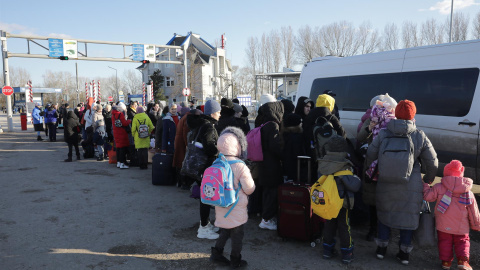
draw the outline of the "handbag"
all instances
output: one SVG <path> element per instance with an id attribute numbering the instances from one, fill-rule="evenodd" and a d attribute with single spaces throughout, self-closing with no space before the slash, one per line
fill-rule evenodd
<path id="1" fill-rule="evenodd" d="M 202 127 L 200 127 L 194 140 L 188 143 L 186 151 L 184 162 L 183 160 L 181 171 L 180 170 L 181 175 L 189 177 L 201 182 L 203 173 L 207 166 L 208 156 L 204 153 L 203 148 L 199 148 L 196 144 L 198 141 L 198 137 L 200 133 Z"/>
<path id="2" fill-rule="evenodd" d="M 416 231 L 414 231 L 413 236 L 417 244 L 421 247 L 436 247 L 435 230 L 436 232 L 434 213 L 431 212 L 430 206 L 428 202 L 423 201 L 422 211 L 420 215 L 419 225 Z"/>

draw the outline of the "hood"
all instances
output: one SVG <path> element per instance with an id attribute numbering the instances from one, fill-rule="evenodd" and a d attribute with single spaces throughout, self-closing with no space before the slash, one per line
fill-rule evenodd
<path id="1" fill-rule="evenodd" d="M 217 120 L 209 116 L 203 114 L 199 115 L 191 114 L 189 114 L 188 113 L 186 123 L 187 121 L 187 126 L 188 126 L 190 130 L 194 130 L 207 123 L 217 124 Z"/>
<path id="2" fill-rule="evenodd" d="M 361 118 L 361 121 L 364 122 L 368 119 L 369 119 L 372 111 L 372 109 L 368 109 L 365 113 Z"/>
<path id="3" fill-rule="evenodd" d="M 305 116 L 304 112 L 304 108 L 307 103 L 309 103 L 311 104 L 311 108 L 312 110 L 315 106 L 314 102 L 310 99 L 308 97 L 302 96 L 298 98 L 296 107 L 295 108 L 294 113 L 299 115 L 303 117 L 304 116 Z M 306 101 L 308 102 L 305 102 Z"/>
<path id="4" fill-rule="evenodd" d="M 222 105 L 220 114 L 220 119 L 227 118 L 228 118 L 234 115 L 235 113 L 235 111 L 233 109 L 223 106 Z"/>
<path id="5" fill-rule="evenodd" d="M 247 143 L 246 138 L 242 130 L 236 127 L 226 127 L 222 132 L 218 140 L 217 145 L 218 150 L 222 153 L 227 156 L 234 156 L 242 159 L 246 159 Z"/>
<path id="6" fill-rule="evenodd" d="M 327 94 L 321 94 L 323 95 L 319 95 L 316 101 L 316 107 L 325 107 L 329 109 L 331 113 L 334 110 L 335 100 L 334 98 Z"/>
<path id="7" fill-rule="evenodd" d="M 72 111 L 68 111 L 67 114 L 67 119 L 72 119 L 76 120 L 74 119 L 78 120 L 78 118 L 74 112 Z"/>
<path id="8" fill-rule="evenodd" d="M 469 178 L 465 177 L 446 176 L 442 178 L 441 183 L 442 185 L 453 193 L 460 194 L 467 192 L 471 190 L 473 184 L 473 180 Z"/>
<path id="9" fill-rule="evenodd" d="M 392 119 L 387 125 L 387 129 L 394 133 L 394 134 L 403 135 L 409 134 L 415 131 L 416 129 L 415 123 L 411 120 Z"/>
<path id="10" fill-rule="evenodd" d="M 320 162 L 318 162 L 318 171 L 323 175 L 330 175 L 342 170 L 348 169 L 352 167 L 352 165 L 350 161 L 346 159 L 348 153 L 344 152 L 329 152 L 327 151 L 326 155 L 322 158 Z"/>
<path id="11" fill-rule="evenodd" d="M 282 120 L 284 112 L 283 104 L 280 102 L 268 102 L 260 107 L 261 113 L 263 117 L 262 119 L 262 123 L 265 123 L 269 121 L 273 121 L 277 123 L 278 124 L 280 124 Z"/>

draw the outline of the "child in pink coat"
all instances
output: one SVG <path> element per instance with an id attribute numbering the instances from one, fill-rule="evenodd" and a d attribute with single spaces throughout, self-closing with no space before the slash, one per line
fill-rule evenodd
<path id="1" fill-rule="evenodd" d="M 431 202 L 436 201 L 435 211 L 436 225 L 438 240 L 439 257 L 442 261 L 442 269 L 450 269 L 453 259 L 453 246 L 457 257 L 459 269 L 472 269 L 469 263 L 470 243 L 469 234 L 469 230 L 480 230 L 480 215 L 477 203 L 471 190 L 473 182 L 470 178 L 464 177 L 464 168 L 461 162 L 457 160 L 453 160 L 444 167 L 444 176 L 439 183 L 431 187 L 425 183 L 423 192 L 424 196 L 424 200 Z"/>
<path id="2" fill-rule="evenodd" d="M 255 189 L 255 185 L 248 167 L 243 163 L 235 163 L 231 165 L 233 173 L 235 190 L 241 183 L 241 188 L 239 192 L 238 202 L 228 216 L 224 217 L 232 206 L 226 208 L 215 206 L 215 212 L 216 216 L 215 225 L 220 228 L 219 237 L 214 247 L 211 248 L 211 256 L 209 260 L 225 264 L 229 264 L 234 268 L 246 266 L 247 262 L 241 259 L 242 243 L 244 235 L 244 225 L 248 220 L 248 214 L 247 210 L 248 200 L 248 195 L 252 194 Z M 231 160 L 246 159 L 246 154 L 247 144 L 245 135 L 241 129 L 234 127 L 228 127 L 222 131 L 217 143 L 217 147 L 220 153 L 224 154 L 227 160 Z M 229 238 L 231 239 L 231 245 L 230 262 L 223 254 L 224 246 Z"/>

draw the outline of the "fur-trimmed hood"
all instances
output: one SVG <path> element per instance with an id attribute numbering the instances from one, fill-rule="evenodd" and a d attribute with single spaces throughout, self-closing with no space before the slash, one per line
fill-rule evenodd
<path id="1" fill-rule="evenodd" d="M 247 143 L 246 138 L 243 131 L 236 127 L 226 127 L 221 133 L 217 143 L 217 147 L 220 152 L 227 156 L 229 155 L 237 157 L 241 159 L 247 159 Z"/>

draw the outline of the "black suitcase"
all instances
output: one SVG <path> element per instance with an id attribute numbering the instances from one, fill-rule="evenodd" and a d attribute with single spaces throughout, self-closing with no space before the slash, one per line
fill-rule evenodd
<path id="1" fill-rule="evenodd" d="M 152 185 L 175 185 L 174 173 L 174 169 L 172 166 L 173 159 L 173 155 L 164 153 L 158 153 L 153 156 L 152 161 Z"/>
<path id="2" fill-rule="evenodd" d="M 291 183 L 286 183 L 279 186 L 278 191 L 278 200 L 279 204 L 278 215 L 278 224 L 277 231 L 279 236 L 285 239 L 293 239 L 303 241 L 309 241 L 312 247 L 321 242 L 321 236 L 324 220 L 312 212 L 310 196 L 310 189 L 312 184 L 310 180 L 311 170 L 311 166 L 310 157 L 306 156 L 299 156 L 297 163 L 297 182 Z M 305 162 L 308 163 L 307 182 L 303 183 L 298 180 L 303 178 L 299 175 L 303 174 L 300 169 L 301 162 Z"/>

